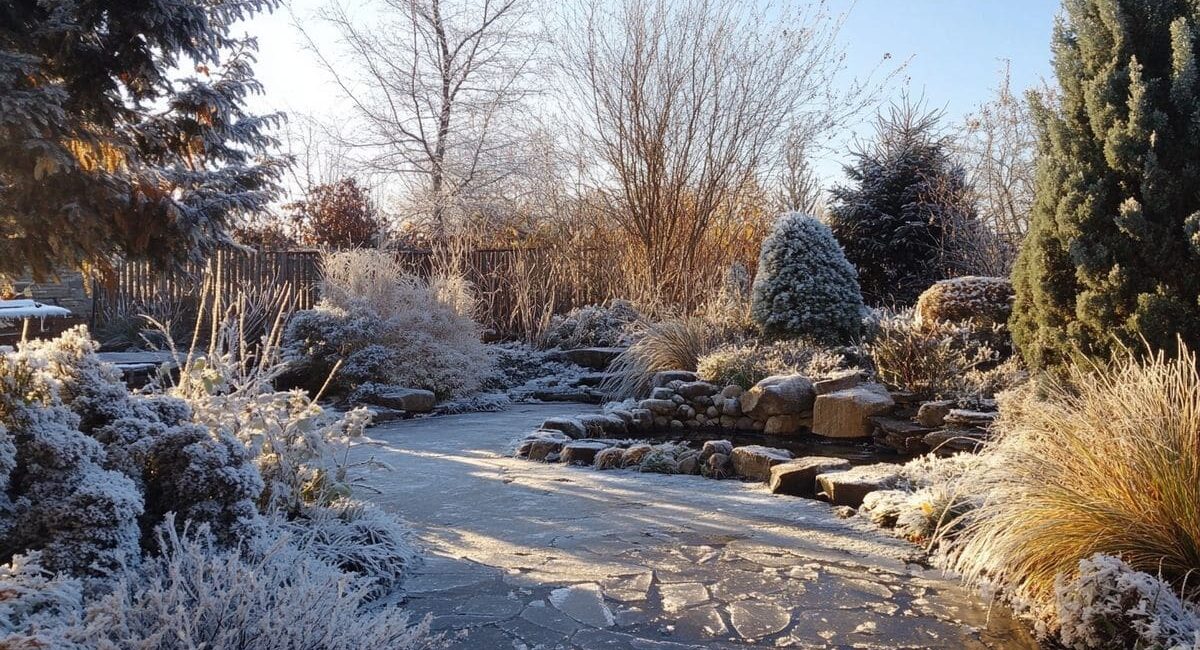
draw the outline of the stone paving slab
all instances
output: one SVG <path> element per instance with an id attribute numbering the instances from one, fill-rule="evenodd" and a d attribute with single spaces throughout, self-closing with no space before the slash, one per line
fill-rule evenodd
<path id="1" fill-rule="evenodd" d="M 990 607 L 954 581 L 923 565 L 916 549 L 857 520 L 839 520 L 825 503 L 771 494 L 760 484 L 548 465 L 513 459 L 507 453 L 512 440 L 551 416 L 595 412 L 592 406 L 560 404 L 517 406 L 505 412 L 418 419 L 386 424 L 369 430 L 379 445 L 357 451 L 358 456 L 373 455 L 393 468 L 371 474 L 369 481 L 380 493 L 372 498 L 410 524 L 429 554 L 406 583 L 407 606 L 418 616 L 432 614 L 435 629 L 458 633 L 454 648 L 570 648 L 635 650 L 681 648 L 1037 648 L 1026 632 L 1000 607 Z"/>

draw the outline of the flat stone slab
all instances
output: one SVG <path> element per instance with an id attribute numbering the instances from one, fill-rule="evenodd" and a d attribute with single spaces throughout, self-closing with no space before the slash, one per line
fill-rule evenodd
<path id="1" fill-rule="evenodd" d="M 818 488 L 833 505 L 856 507 L 861 505 L 865 496 L 873 491 L 894 489 L 900 483 L 899 466 L 890 464 L 878 464 L 855 467 L 845 471 L 820 474 L 817 478 Z"/>
<path id="2" fill-rule="evenodd" d="M 511 442 L 552 417 L 575 417 L 599 410 L 585 405 L 517 405 L 502 412 L 439 416 L 386 423 L 367 431 L 374 444 L 353 450 L 351 462 L 375 458 L 394 468 L 367 471 L 365 481 L 379 492 L 362 494 L 407 521 L 426 555 L 403 585 L 409 597 L 402 605 L 417 619 L 432 614 L 435 629 L 456 633 L 449 647 L 462 649 L 507 648 L 655 650 L 740 647 L 1037 648 L 1001 607 L 992 607 L 937 570 L 922 568 L 919 549 L 858 518 L 838 519 L 830 505 L 818 501 L 775 496 L 760 484 L 623 471 L 598 472 L 588 468 L 528 462 L 510 456 Z"/>
<path id="3" fill-rule="evenodd" d="M 749 445 L 740 447 L 734 447 L 730 456 L 734 470 L 737 475 L 747 479 L 764 482 L 769 480 L 771 468 L 776 465 L 790 461 L 793 456 L 790 451 L 758 445 Z"/>
<path id="4" fill-rule="evenodd" d="M 852 466 L 845 459 L 818 456 L 800 458 L 771 467 L 768 486 L 772 493 L 811 498 L 815 498 L 817 490 L 816 478 L 819 474 L 847 470 Z"/>
<path id="5" fill-rule="evenodd" d="M 601 628 L 612 626 L 615 622 L 612 612 L 604 602 L 603 593 L 599 585 L 588 583 L 553 590 L 549 596 L 549 600 L 556 608 L 580 623 L 593 627 Z"/>

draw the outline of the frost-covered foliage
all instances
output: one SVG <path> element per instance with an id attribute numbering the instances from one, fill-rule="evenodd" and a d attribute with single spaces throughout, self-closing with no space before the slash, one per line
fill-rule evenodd
<path id="1" fill-rule="evenodd" d="M 103 444 L 81 432 L 81 417 L 63 403 L 73 398 L 79 384 L 58 363 L 84 347 L 85 334 L 81 327 L 63 335 L 61 349 L 52 343 L 25 344 L 18 351 L 0 351 L 0 436 L 5 440 L 0 449 L 13 454 L 4 463 L 4 495 L 0 502 L 6 524 L 0 527 L 0 546 L 5 555 L 0 561 L 9 561 L 13 554 L 41 551 L 41 564 L 51 571 L 69 572 L 81 577 L 105 578 L 136 561 L 140 553 L 138 519 L 143 513 L 143 498 L 135 482 L 121 473 L 105 469 L 106 456 Z"/>
<path id="2" fill-rule="evenodd" d="M 324 411 L 303 392 L 274 392 L 269 381 L 279 374 L 277 335 L 267 337 L 251 356 L 246 345 L 230 346 L 226 321 L 206 353 L 189 355 L 176 383 L 155 394 L 130 394 L 111 369 L 99 363 L 82 327 L 57 340 L 0 351 L 0 547 L 7 553 L 0 568 L 0 645 L 16 648 L 238 647 L 243 648 L 424 647 L 425 628 L 410 628 L 397 610 L 367 614 L 362 604 L 394 588 L 413 559 L 402 529 L 392 517 L 346 498 L 355 482 L 345 452 L 360 437 L 368 415 L 362 410 L 341 416 Z M 259 507 L 273 515 L 269 522 L 259 514 Z"/>
<path id="3" fill-rule="evenodd" d="M 67 637 L 66 631 L 79 623 L 83 606 L 83 587 L 78 579 L 48 571 L 41 565 L 39 553 L 35 552 L 25 556 L 15 556 L 10 564 L 0 564 L 0 647 L 12 650 L 32 650 L 51 649 L 72 650 L 82 647 Z"/>
<path id="4" fill-rule="evenodd" d="M 1000 367 L 997 362 L 1001 356 L 968 325 L 945 322 L 918 324 L 908 310 L 899 313 L 883 315 L 877 323 L 871 340 L 866 347 L 879 378 L 889 386 L 913 392 L 923 397 L 991 397 L 999 390 L 1010 388 L 1005 382 L 1020 382 L 1023 378 L 1016 361 Z"/>
<path id="5" fill-rule="evenodd" d="M 371 382 L 431 390 L 440 398 L 466 395 L 476 390 L 490 370 L 491 359 L 480 339 L 479 327 L 472 318 L 474 302 L 462 279 L 442 278 L 424 280 L 404 271 L 389 255 L 379 251 L 354 250 L 328 254 L 322 259 L 325 271 L 322 301 L 315 309 L 294 314 L 285 337 L 285 358 L 294 365 L 291 371 L 310 389 L 320 388 L 339 365 L 328 387 L 337 393 L 347 393 L 362 383 Z"/>
<path id="6" fill-rule="evenodd" d="M 838 370 L 846 368 L 846 358 L 840 353 L 798 340 L 782 340 L 776 341 L 729 344 L 721 347 L 701 357 L 697 364 L 697 374 L 702 379 L 722 386 L 735 384 L 747 389 L 766 377 L 783 374 L 801 374 L 814 379 L 823 378 Z"/>
<path id="7" fill-rule="evenodd" d="M 574 309 L 566 314 L 554 316 L 549 327 L 544 335 L 544 346 L 567 349 L 589 347 L 616 347 L 629 345 L 632 341 L 632 325 L 640 319 L 641 315 L 630 302 L 617 299 L 602 305 L 590 305 Z"/>
<path id="8" fill-rule="evenodd" d="M 487 345 L 488 350 L 493 360 L 493 372 L 483 381 L 483 389 L 495 393 L 505 393 L 513 402 L 529 398 L 534 392 L 574 386 L 578 378 L 592 371 L 554 357 L 553 351 L 544 351 L 520 342 L 509 342 Z"/>
<path id="9" fill-rule="evenodd" d="M 301 647 L 340 650 L 391 648 L 403 649 L 437 647 L 428 630 L 428 620 L 412 626 L 405 611 L 392 607 L 373 611 L 365 607 L 374 587 L 372 580 L 336 569 L 285 536 L 260 539 L 260 548 L 226 550 L 214 541 L 206 526 L 179 534 L 174 525 L 165 527 L 159 543 L 163 554 L 147 561 L 140 571 L 127 573 L 112 592 L 86 605 L 80 623 L 64 625 L 60 635 L 85 647 L 112 650 L 134 647 L 173 648 L 239 648 L 249 650 L 290 650 Z"/>
<path id="10" fill-rule="evenodd" d="M 616 446 L 603 449 L 597 452 L 592 465 L 598 470 L 608 470 L 621 468 L 624 456 L 625 450 Z"/>
<path id="11" fill-rule="evenodd" d="M 994 427 L 1001 437 L 983 453 L 990 461 L 971 479 L 985 499 L 954 546 L 954 567 L 970 579 L 1001 576 L 1006 590 L 1022 600 L 1044 604 L 1051 602 L 1056 576 L 1075 572 L 1079 561 L 1099 552 L 1118 556 L 1136 570 L 1156 573 L 1178 588 L 1191 585 L 1200 557 L 1200 376 L 1194 356 L 1186 352 L 1175 358 L 1159 356 L 1141 361 L 1131 356 L 1100 368 L 1073 367 L 1065 377 L 1028 387 L 1001 401 L 1001 414 Z"/>
<path id="12" fill-rule="evenodd" d="M 727 271 L 718 289 L 704 302 L 699 311 L 699 315 L 705 320 L 714 324 L 723 329 L 751 333 L 757 329 L 751 314 L 751 278 L 747 269 L 740 263 L 734 263 Z"/>
<path id="13" fill-rule="evenodd" d="M 936 282 L 919 296 L 914 311 L 914 318 L 918 324 L 933 324 L 939 322 L 968 323 L 976 327 L 1006 326 L 1012 311 L 1014 295 L 1011 281 L 1007 278 L 972 276 L 965 276 Z"/>
<path id="14" fill-rule="evenodd" d="M 829 228 L 813 217 L 797 213 L 787 213 L 779 217 L 771 233 L 763 242 L 753 293 L 752 315 L 766 334 L 802 337 L 829 343 L 850 343 L 859 335 L 864 308 L 855 269 L 848 261 Z"/>
<path id="15" fill-rule="evenodd" d="M 661 371 L 678 370 L 694 371 L 700 358 L 738 335 L 721 329 L 710 322 L 698 317 L 690 317 L 678 319 L 670 319 L 657 323 L 645 323 L 639 328 L 635 342 L 620 354 L 610 366 L 610 377 L 605 380 L 602 388 L 614 398 L 626 398 L 644 395 L 648 392 L 653 375 Z"/>
<path id="16" fill-rule="evenodd" d="M 1098 554 L 1080 561 L 1074 579 L 1060 578 L 1054 591 L 1060 641 L 1070 648 L 1085 649 L 1158 648 L 1176 650 L 1200 649 L 1200 611 L 1195 604 L 1183 601 L 1168 584 L 1153 575 L 1135 570 L 1116 557 Z"/>
<path id="17" fill-rule="evenodd" d="M 415 553 L 409 543 L 407 530 L 398 524 L 395 518 L 381 511 L 371 504 L 350 499 L 342 499 L 325 506 L 306 506 L 296 518 L 278 523 L 302 547 L 317 558 L 341 570 L 374 580 L 372 595 L 383 595 L 398 585 L 405 573 L 413 564 Z"/>

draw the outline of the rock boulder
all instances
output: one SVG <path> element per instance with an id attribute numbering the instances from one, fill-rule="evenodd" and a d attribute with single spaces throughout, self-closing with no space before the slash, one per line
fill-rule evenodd
<path id="1" fill-rule="evenodd" d="M 871 416 L 886 414 L 892 410 L 895 404 L 885 388 L 878 384 L 865 384 L 857 387 L 817 396 L 813 413 L 813 433 L 827 437 L 840 438 L 864 438 L 872 435 L 875 426 L 870 420 Z"/>

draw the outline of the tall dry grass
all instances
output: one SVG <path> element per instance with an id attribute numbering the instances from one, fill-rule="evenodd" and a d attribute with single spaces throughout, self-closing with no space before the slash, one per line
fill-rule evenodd
<path id="1" fill-rule="evenodd" d="M 985 468 L 971 487 L 987 496 L 981 507 L 971 512 L 960 535 L 947 542 L 952 566 L 970 580 L 996 582 L 1014 597 L 1035 606 L 1052 604 L 1056 577 L 1072 578 L 1082 560 L 1099 553 L 1118 556 L 1135 569 L 1162 577 L 1184 592 L 1195 596 L 1200 577 L 1192 574 L 1200 567 L 1200 383 L 1195 354 L 1185 351 L 1173 359 L 1160 353 L 1142 361 L 1131 354 L 1105 368 L 1079 366 L 1034 394 L 1032 388 L 1007 401 L 997 428 L 1003 435 L 987 452 Z"/>
<path id="2" fill-rule="evenodd" d="M 649 390 L 653 376 L 659 372 L 673 370 L 696 371 L 699 359 L 730 340 L 731 333 L 714 326 L 710 321 L 695 317 L 684 317 L 643 324 L 634 343 L 617 357 L 610 368 L 610 377 L 601 387 L 611 396 L 618 399 L 645 395 Z"/>

